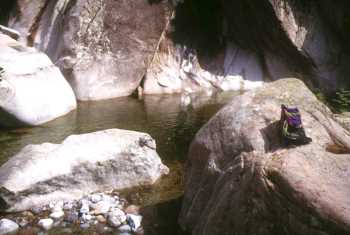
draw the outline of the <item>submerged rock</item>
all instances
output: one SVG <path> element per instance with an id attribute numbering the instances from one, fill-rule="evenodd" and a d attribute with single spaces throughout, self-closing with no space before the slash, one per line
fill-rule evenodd
<path id="1" fill-rule="evenodd" d="M 1 210 L 14 211 L 19 211 L 48 204 L 53 201 L 78 199 L 85 195 L 93 192 L 127 188 L 152 184 L 161 176 L 168 173 L 169 169 L 163 164 L 155 150 L 155 141 L 147 134 L 138 132 L 116 129 L 111 129 L 92 133 L 70 136 L 60 144 L 45 143 L 40 145 L 29 145 L 25 147 L 0 168 L 0 186 Z M 89 209 L 87 204 L 85 210 Z"/>
<path id="2" fill-rule="evenodd" d="M 12 221 L 13 220 L 5 219 L 1 219 L 0 222 L 0 235 L 7 235 L 16 234 L 19 228 L 18 224 Z"/>
<path id="3" fill-rule="evenodd" d="M 21 125 L 39 125 L 66 114 L 76 108 L 76 101 L 73 91 L 59 70 L 50 60 L 46 55 L 35 50 L 35 49 L 26 47 L 5 35 L 0 33 L 0 66 L 5 70 L 4 74 L 0 79 L 0 126 L 11 127 Z"/>
<path id="4" fill-rule="evenodd" d="M 350 187 L 350 154 L 337 154 L 326 151 L 329 145 L 341 145 L 350 152 L 350 134 L 332 118 L 332 114 L 306 87 L 301 81 L 294 79 L 283 79 L 237 97 L 208 122 L 199 132 L 191 145 L 186 170 L 185 193 L 180 218 L 182 227 L 192 231 L 192 235 L 222 235 L 231 234 L 234 230 L 236 235 L 251 234 L 263 235 L 282 234 L 300 235 L 309 234 L 331 234 L 344 235 L 350 233 Z M 314 140 L 309 145 L 284 147 L 280 138 L 279 118 L 281 104 L 299 106 L 306 134 Z"/>

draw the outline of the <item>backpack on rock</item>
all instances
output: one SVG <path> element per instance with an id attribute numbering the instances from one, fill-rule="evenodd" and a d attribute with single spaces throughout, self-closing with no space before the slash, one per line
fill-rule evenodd
<path id="1" fill-rule="evenodd" d="M 312 139 L 306 136 L 302 123 L 301 118 L 300 112 L 299 112 L 298 108 L 289 108 L 285 105 L 281 105 L 281 117 L 280 121 L 281 127 L 282 137 L 284 141 L 287 145 L 292 144 L 297 145 L 301 145 L 311 143 Z"/>

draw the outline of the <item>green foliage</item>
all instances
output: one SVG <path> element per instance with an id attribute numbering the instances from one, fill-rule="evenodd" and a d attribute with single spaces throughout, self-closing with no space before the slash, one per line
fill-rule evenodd
<path id="1" fill-rule="evenodd" d="M 337 110 L 340 112 L 346 112 L 350 111 L 350 90 L 343 89 L 339 89 L 335 94 L 335 96 L 332 100 L 332 102 Z"/>
<path id="2" fill-rule="evenodd" d="M 319 90 L 315 90 L 314 93 L 318 99 L 329 107 L 333 112 L 338 113 L 346 112 L 350 112 L 350 89 L 346 89 L 342 88 L 344 89 L 340 89 L 335 92 L 331 94 L 326 94 Z"/>

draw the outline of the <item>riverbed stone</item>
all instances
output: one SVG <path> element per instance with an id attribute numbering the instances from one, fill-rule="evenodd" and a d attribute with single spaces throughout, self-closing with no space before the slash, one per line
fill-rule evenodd
<path id="1" fill-rule="evenodd" d="M 0 235 L 7 235 L 16 234 L 19 228 L 18 224 L 11 220 L 5 218 L 0 220 Z"/>
<path id="2" fill-rule="evenodd" d="M 65 216 L 64 221 L 68 222 L 69 223 L 75 223 L 79 220 L 79 216 L 77 212 L 71 211 L 69 212 L 67 212 Z"/>
<path id="3" fill-rule="evenodd" d="M 32 48 L 27 47 L 8 37 L 0 33 L 0 65 L 5 71 L 0 81 L 0 126 L 11 127 L 15 127 L 27 125 L 40 125 L 64 115 L 76 108 L 76 103 L 75 96 L 72 89 L 59 70 L 44 53 L 39 52 Z"/>
<path id="4" fill-rule="evenodd" d="M 91 205 L 91 206 L 93 209 L 94 210 L 90 213 L 97 215 L 101 214 L 105 214 L 108 213 L 108 212 L 111 207 L 111 203 L 107 201 L 103 200 Z"/>
<path id="5" fill-rule="evenodd" d="M 132 229 L 129 225 L 125 224 L 123 225 L 119 227 L 118 226 L 118 231 L 121 233 L 127 233 L 127 234 L 132 231 Z"/>
<path id="6" fill-rule="evenodd" d="M 63 217 L 64 215 L 64 211 L 62 210 L 58 210 L 53 212 L 49 215 L 52 219 L 57 220 Z"/>
<path id="7" fill-rule="evenodd" d="M 110 129 L 91 133 L 71 136 L 67 138 L 60 144 L 45 143 L 40 145 L 29 145 L 25 147 L 16 155 L 0 167 L 0 184 L 2 188 L 0 196 L 6 203 L 1 205 L 1 210 L 14 211 L 20 211 L 37 206 L 45 205 L 52 201 L 77 199 L 92 192 L 116 189 L 116 190 L 153 184 L 163 175 L 168 173 L 169 169 L 163 164 L 154 148 L 155 144 L 151 136 L 145 133 L 116 129 Z M 148 142 L 153 144 L 140 146 L 140 142 Z M 88 206 L 85 206 L 82 213 L 88 212 Z M 21 170 L 18 170 L 19 162 Z"/>
<path id="8" fill-rule="evenodd" d="M 114 210 L 108 213 L 107 220 L 108 224 L 113 227 L 118 227 L 125 223 L 127 218 L 125 212 L 120 209 L 116 208 Z"/>
<path id="9" fill-rule="evenodd" d="M 53 227 L 54 223 L 54 220 L 49 218 L 45 218 L 47 219 L 40 219 L 38 223 L 39 226 L 45 230 L 49 230 Z"/>
<path id="10" fill-rule="evenodd" d="M 141 226 L 142 218 L 144 218 L 140 215 L 131 214 L 127 214 L 127 222 L 130 226 L 133 232 L 137 231 Z"/>
<path id="11" fill-rule="evenodd" d="M 249 234 L 267 235 L 278 234 L 291 234 L 296 235 L 313 234 L 317 235 L 332 234 L 350 234 L 350 180 L 350 133 L 334 120 L 331 111 L 315 97 L 313 93 L 299 79 L 281 79 L 263 87 L 236 97 L 213 117 L 197 134 L 191 145 L 186 170 L 185 192 L 179 221 L 182 227 L 190 231 L 194 235 L 225 235 L 234 233 L 238 235 Z M 281 137 L 281 128 L 279 124 L 281 104 L 299 107 L 306 135 L 312 138 L 312 142 L 306 145 L 296 146 L 285 146 Z M 328 145 L 341 146 L 348 151 L 340 154 L 329 151 Z"/>

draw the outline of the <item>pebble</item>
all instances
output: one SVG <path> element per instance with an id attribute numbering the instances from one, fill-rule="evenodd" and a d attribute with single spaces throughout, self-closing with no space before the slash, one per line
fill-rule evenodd
<path id="1" fill-rule="evenodd" d="M 142 217 L 141 215 L 127 214 L 127 221 L 131 228 L 134 233 L 137 229 L 141 227 Z"/>
<path id="2" fill-rule="evenodd" d="M 48 230 L 52 228 L 54 221 L 52 219 L 48 218 L 47 219 L 43 219 L 39 220 L 38 225 L 42 228 L 46 230 Z"/>
<path id="3" fill-rule="evenodd" d="M 118 231 L 124 233 L 128 233 L 132 231 L 131 227 L 128 225 L 123 225 L 119 227 L 118 226 Z"/>
<path id="4" fill-rule="evenodd" d="M 89 214 L 83 214 L 81 218 L 83 222 L 84 221 L 87 222 L 91 220 L 92 218 L 93 217 Z"/>
<path id="5" fill-rule="evenodd" d="M 104 201 L 104 200 L 99 202 L 95 204 L 93 204 L 92 203 L 91 208 L 94 209 L 92 213 L 96 215 L 100 214 L 104 214 L 108 213 L 109 209 L 110 210 L 111 205 L 108 201 Z"/>
<path id="6" fill-rule="evenodd" d="M 81 204 L 80 213 L 85 214 L 89 213 L 89 201 L 85 200 L 81 200 Z"/>
<path id="7" fill-rule="evenodd" d="M 90 227 L 90 224 L 88 223 L 84 223 L 80 225 L 81 228 L 86 229 Z"/>
<path id="8" fill-rule="evenodd" d="M 106 223 L 106 220 L 104 216 L 100 215 L 99 214 L 96 218 L 98 222 L 102 223 Z"/>
<path id="9" fill-rule="evenodd" d="M 10 234 L 12 233 L 16 233 L 16 232 L 19 228 L 18 224 L 11 220 L 5 218 L 0 220 L 0 235 Z"/>
<path id="10" fill-rule="evenodd" d="M 20 218 L 15 222 L 17 222 L 19 226 L 23 228 L 24 227 L 29 224 L 29 221 L 25 218 Z"/>
<path id="11" fill-rule="evenodd" d="M 74 223 L 79 220 L 79 217 L 77 212 L 68 212 L 66 215 L 64 220 L 67 222 L 72 223 Z"/>
<path id="12" fill-rule="evenodd" d="M 103 197 L 101 194 L 92 194 L 90 197 L 90 201 L 94 203 L 97 203 L 101 201 Z"/>
<path id="13" fill-rule="evenodd" d="M 116 208 L 112 211 L 108 213 L 108 215 L 107 220 L 109 225 L 113 227 L 118 227 L 125 222 L 127 218 L 125 213 L 121 210 Z"/>
<path id="14" fill-rule="evenodd" d="M 31 211 L 35 214 L 37 215 L 40 214 L 43 210 L 43 208 L 39 207 L 33 207 L 32 209 L 31 207 Z"/>
<path id="15" fill-rule="evenodd" d="M 64 214 L 63 210 L 59 210 L 61 211 L 56 211 L 50 214 L 50 217 L 56 220 L 57 220 L 63 217 L 64 215 Z"/>
<path id="16" fill-rule="evenodd" d="M 72 202 L 65 202 L 63 206 L 63 210 L 72 210 L 74 206 L 74 203 Z"/>
<path id="17" fill-rule="evenodd" d="M 134 214 L 136 215 L 140 213 L 140 206 L 133 205 L 129 205 L 127 208 L 126 206 L 125 213 L 130 214 Z"/>

